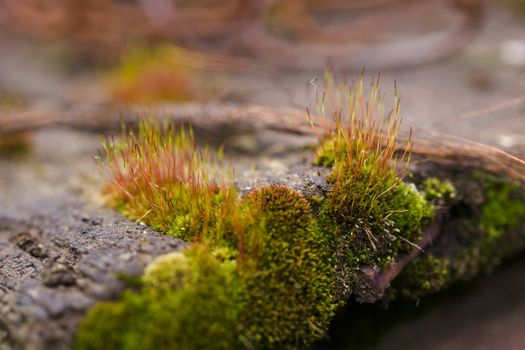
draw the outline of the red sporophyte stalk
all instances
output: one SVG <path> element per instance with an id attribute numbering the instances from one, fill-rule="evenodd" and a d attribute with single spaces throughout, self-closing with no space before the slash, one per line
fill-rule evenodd
<path id="1" fill-rule="evenodd" d="M 192 130 L 173 126 L 168 123 L 160 124 L 151 120 L 144 120 L 139 123 L 137 131 L 123 129 L 119 138 L 111 137 L 103 142 L 105 157 L 103 169 L 109 180 L 105 191 L 113 205 L 120 208 L 131 217 L 143 221 L 156 229 L 172 234 L 180 238 L 191 240 L 207 239 L 214 226 L 213 232 L 224 232 L 216 227 L 225 225 L 224 219 L 230 215 L 238 199 L 233 184 L 233 172 L 225 170 L 219 156 L 212 155 L 207 148 L 197 149 Z M 195 232 L 201 233 L 195 238 Z"/>

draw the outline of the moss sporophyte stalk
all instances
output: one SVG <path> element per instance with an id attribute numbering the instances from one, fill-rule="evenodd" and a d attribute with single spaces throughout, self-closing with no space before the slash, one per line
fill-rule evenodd
<path id="1" fill-rule="evenodd" d="M 123 130 L 121 136 L 105 140 L 102 167 L 109 178 L 105 191 L 112 206 L 130 218 L 144 223 L 159 231 L 190 243 L 189 249 L 159 257 L 147 267 L 138 288 L 126 290 L 116 301 L 101 303 L 92 308 L 78 330 L 74 347 L 83 349 L 302 349 L 325 336 L 329 323 L 335 312 L 361 285 L 360 269 L 372 266 L 381 270 L 420 247 L 424 231 L 435 217 L 436 210 L 458 194 L 453 183 L 435 178 L 426 179 L 418 186 L 402 181 L 410 160 L 412 138 L 405 140 L 405 147 L 399 144 L 400 122 L 399 100 L 395 91 L 393 109 L 386 114 L 377 81 L 366 90 L 362 80 L 352 90 L 340 84 L 328 73 L 326 77 L 326 91 L 317 113 L 335 125 L 330 132 L 321 136 L 315 163 L 331 169 L 327 179 L 329 187 L 325 196 L 311 198 L 283 185 L 270 185 L 242 194 L 234 187 L 234 172 L 216 155 L 208 149 L 197 149 L 192 130 L 150 120 L 141 121 L 136 131 Z M 425 252 L 406 269 L 408 275 L 399 276 L 407 288 L 397 290 L 420 295 L 440 289 L 453 275 L 454 260 Z M 511 194 L 505 189 L 488 193 L 487 203 L 478 225 L 494 240 L 513 223 L 500 221 L 491 205 L 507 197 Z"/>

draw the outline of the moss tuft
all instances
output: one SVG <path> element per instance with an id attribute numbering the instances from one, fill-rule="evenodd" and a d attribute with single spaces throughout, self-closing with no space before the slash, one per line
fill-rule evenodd
<path id="1" fill-rule="evenodd" d="M 118 301 L 98 304 L 90 310 L 87 317 L 81 324 L 76 336 L 75 349 L 182 349 L 189 350 L 200 349 L 225 350 L 237 347 L 237 323 L 239 304 L 239 286 L 234 264 L 230 262 L 222 263 L 212 257 L 210 253 L 203 247 L 196 246 L 182 253 L 174 253 L 160 258 L 149 267 L 145 277 L 145 287 L 137 293 L 126 291 Z M 160 293 L 159 286 L 167 288 Z"/>
<path id="2" fill-rule="evenodd" d="M 126 292 L 118 302 L 101 304 L 92 309 L 78 332 L 77 349 L 108 349 L 112 348 L 133 349 L 228 349 L 245 348 L 300 349 L 323 337 L 337 305 L 334 295 L 333 258 L 330 243 L 325 235 L 319 230 L 307 200 L 294 190 L 278 185 L 272 185 L 253 192 L 244 197 L 237 210 L 245 214 L 244 235 L 238 237 L 239 251 L 233 250 L 230 241 L 224 241 L 223 247 L 215 240 L 216 247 L 211 252 L 198 245 L 184 252 L 175 252 L 159 257 L 147 267 L 142 279 L 144 286 L 138 293 Z M 119 333 L 118 337 L 114 335 L 107 342 L 104 337 L 111 332 Z M 104 325 L 99 323 L 100 318 L 106 320 Z"/>
<path id="3" fill-rule="evenodd" d="M 173 252 L 159 257 L 152 263 L 148 265 L 142 278 L 144 285 L 156 292 L 163 293 L 169 292 L 173 290 L 178 290 L 183 288 L 186 283 L 185 279 L 187 278 L 189 269 L 189 260 L 186 254 L 179 252 Z"/>
<path id="4" fill-rule="evenodd" d="M 486 232 L 487 240 L 494 240 L 504 235 L 506 231 L 515 227 L 525 215 L 525 204 L 522 199 L 515 193 L 520 190 L 518 185 L 508 182 L 495 181 L 492 179 L 485 180 L 486 188 L 486 200 L 482 208 L 481 219 L 479 223 L 481 229 Z"/>
<path id="5" fill-rule="evenodd" d="M 445 188 L 449 196 L 457 191 L 458 203 L 451 208 L 450 216 L 441 233 L 428 252 L 409 264 L 394 282 L 393 287 L 394 291 L 404 297 L 416 299 L 441 290 L 454 283 L 470 280 L 481 272 L 488 272 L 500 263 L 505 257 L 509 257 L 525 247 L 525 232 L 519 224 L 525 222 L 525 193 L 521 187 L 516 184 L 483 172 L 464 174 L 469 187 L 458 185 L 455 191 Z M 427 190 L 427 197 L 430 192 L 433 200 L 441 200 L 445 197 L 432 194 L 433 188 L 438 187 L 431 178 L 423 188 Z"/>
<path id="6" fill-rule="evenodd" d="M 110 176 L 110 180 L 105 190 L 111 205 L 132 219 L 142 221 L 157 230 L 187 241 L 201 240 L 211 244 L 216 241 L 220 244 L 225 235 L 233 235 L 231 221 L 238 205 L 238 195 L 232 184 L 231 174 L 223 168 L 218 156 L 210 155 L 207 149 L 201 150 L 197 149 L 192 131 L 166 124 L 162 125 L 150 119 L 141 121 L 136 132 L 123 130 L 120 139 L 109 138 L 103 144 L 105 151 L 105 161 L 102 165 Z"/>
<path id="7" fill-rule="evenodd" d="M 318 219 L 322 229 L 331 239 L 336 256 L 336 278 L 338 285 L 343 286 L 338 292 L 341 298 L 346 298 L 352 291 L 359 294 L 360 268 L 366 266 L 382 268 L 414 249 L 421 238 L 422 231 L 434 217 L 434 208 L 431 202 L 413 185 L 402 182 L 403 175 L 408 168 L 411 150 L 411 137 L 406 138 L 403 146 L 399 145 L 400 119 L 399 99 L 395 90 L 392 111 L 387 115 L 383 115 L 385 110 L 378 81 L 373 83 L 366 92 L 361 79 L 355 87 L 348 87 L 337 83 L 329 71 L 325 77 L 328 93 L 324 95 L 320 109 L 323 118 L 326 110 L 332 114 L 332 122 L 335 126 L 331 133 L 322 140 L 316 153 L 315 164 L 333 169 L 327 179 L 330 186 L 326 199 L 320 206 Z"/>
<path id="8" fill-rule="evenodd" d="M 430 222 L 434 214 L 434 208 L 416 188 L 412 185 L 401 182 L 395 173 L 391 172 L 389 179 L 385 179 L 381 182 L 374 182 L 368 172 L 364 171 L 359 177 L 350 175 L 337 180 L 332 180 L 332 189 L 320 212 L 320 220 L 324 226 L 324 230 L 334 232 L 336 236 L 345 237 L 346 263 L 355 268 L 366 265 L 373 265 L 382 267 L 391 262 L 397 257 L 408 253 L 421 238 L 421 232 Z"/>
<path id="9" fill-rule="evenodd" d="M 430 254 L 425 254 L 405 268 L 402 273 L 393 283 L 393 287 L 402 297 L 410 299 L 418 299 L 429 294 L 442 290 L 449 282 L 450 266 L 449 260 L 445 258 L 438 258 Z"/>
<path id="10" fill-rule="evenodd" d="M 23 132 L 6 135 L 0 135 L 0 157 L 6 157 L 21 156 L 26 154 L 30 152 L 31 147 L 31 143 L 30 134 Z"/>
<path id="11" fill-rule="evenodd" d="M 424 180 L 421 185 L 421 191 L 425 194 L 425 198 L 429 201 L 441 204 L 448 198 L 454 198 L 456 195 L 456 191 L 454 186 L 451 182 L 447 181 L 443 181 L 435 177 L 431 177 Z"/>
<path id="12" fill-rule="evenodd" d="M 216 95 L 219 89 L 219 76 L 205 69 L 210 63 L 204 55 L 171 45 L 166 44 L 154 47 L 134 48 L 124 53 L 120 65 L 111 72 L 109 82 L 112 99 L 118 103 L 132 104 L 149 103 L 164 101 L 175 101 L 180 102 L 205 98 Z"/>
<path id="13" fill-rule="evenodd" d="M 256 349 L 300 349 L 323 337 L 336 306 L 334 295 L 333 274 L 333 258 L 328 239 L 318 228 L 312 216 L 309 204 L 300 194 L 284 186 L 272 185 L 253 192 L 244 200 L 252 207 L 257 208 L 259 224 L 248 235 L 262 236 L 262 250 L 246 254 L 247 258 L 240 267 L 240 272 L 244 291 L 243 300 L 244 305 L 240 321 L 242 332 L 247 342 Z"/>

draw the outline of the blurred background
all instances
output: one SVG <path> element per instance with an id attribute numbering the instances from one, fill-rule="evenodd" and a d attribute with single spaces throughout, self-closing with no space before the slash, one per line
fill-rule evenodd
<path id="1" fill-rule="evenodd" d="M 523 152 L 524 144 L 523 105 L 525 81 L 525 2 L 521 0 L 496 1 L 466 0 L 334 0 L 326 1 L 304 0 L 202 0 L 198 1 L 172 0 L 48 0 L 0 0 L 0 108 L 22 108 L 33 111 L 59 112 L 67 107 L 75 109 L 170 102 L 194 102 L 223 101 L 303 108 L 312 97 L 312 80 L 320 76 L 327 65 L 351 78 L 365 67 L 371 77 L 380 71 L 386 92 L 390 91 L 395 78 L 402 96 L 405 123 L 423 128 L 448 132 Z"/>
<path id="2" fill-rule="evenodd" d="M 392 93 L 395 80 L 400 93 L 404 124 L 414 127 L 416 135 L 444 133 L 497 146 L 519 156 L 525 156 L 525 0 L 111 0 L 0 0 L 0 155 L 26 154 L 26 158 L 0 162 L 0 200 L 11 200 L 12 210 L 33 209 L 35 193 L 63 193 L 56 187 L 67 186 L 74 191 L 85 191 L 86 173 L 94 169 L 90 156 L 96 153 L 99 136 L 81 132 L 84 127 L 104 129 L 104 120 L 135 107 L 178 106 L 211 106 L 209 112 L 222 105 L 262 106 L 268 110 L 286 108 L 303 112 L 320 86 L 324 69 L 329 66 L 351 81 L 365 68 L 370 78 L 380 73 L 385 93 Z M 350 305 L 334 323 L 330 339 L 320 349 L 373 348 L 382 349 L 523 349 L 525 345 L 525 260 L 518 258 L 509 262 L 493 276 L 414 305 L 395 304 L 387 312 L 377 306 Z M 241 146 L 254 150 L 250 141 L 240 140 Z M 56 125 L 74 126 L 75 132 Z"/>

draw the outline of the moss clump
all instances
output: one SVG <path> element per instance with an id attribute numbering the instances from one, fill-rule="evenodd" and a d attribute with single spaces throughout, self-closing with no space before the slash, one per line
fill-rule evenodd
<path id="1" fill-rule="evenodd" d="M 136 48 L 125 53 L 119 66 L 115 68 L 110 77 L 110 90 L 113 100 L 118 103 L 136 104 L 141 103 L 150 103 L 162 101 L 186 101 L 208 97 L 217 93 L 219 85 L 217 75 L 203 70 L 206 66 L 207 60 L 204 55 L 196 53 L 170 45 L 162 45 L 157 47 L 147 48 Z"/>
<path id="2" fill-rule="evenodd" d="M 139 123 L 138 132 L 123 130 L 120 139 L 109 138 L 103 145 L 105 149 L 105 159 L 104 168 L 112 176 L 105 189 L 110 204 L 125 215 L 135 220 L 140 220 L 155 229 L 186 241 L 201 240 L 215 246 L 214 240 L 221 246 L 226 238 L 233 241 L 232 221 L 236 215 L 239 199 L 228 173 L 222 170 L 220 160 L 204 150 L 197 150 L 192 132 L 166 124 L 162 125 L 152 120 L 144 120 Z"/>
<path id="3" fill-rule="evenodd" d="M 429 224 L 434 214 L 434 207 L 429 203 L 424 194 L 417 189 L 414 184 L 408 184 L 404 182 L 400 182 L 396 187 L 386 206 L 386 212 L 392 214 L 388 217 L 393 223 L 394 231 L 400 234 L 406 239 L 412 242 L 417 242 L 421 237 L 421 230 Z"/>
<path id="4" fill-rule="evenodd" d="M 486 234 L 488 240 L 493 240 L 501 237 L 509 230 L 515 227 L 525 216 L 525 202 L 517 193 L 520 189 L 518 185 L 508 182 L 499 182 L 492 179 L 485 180 L 486 188 L 486 200 L 482 208 L 481 218 L 479 223 L 480 227 Z"/>
<path id="5" fill-rule="evenodd" d="M 502 259 L 516 253 L 525 246 L 525 231 L 521 225 L 525 220 L 525 193 L 522 188 L 513 182 L 484 173 L 473 173 L 472 178 L 477 179 L 482 192 L 483 200 L 481 204 L 472 207 L 473 217 L 463 219 L 458 222 L 460 226 L 462 235 L 458 237 L 459 243 L 458 248 L 450 253 L 451 272 L 450 273 L 451 281 L 467 281 L 482 272 L 488 272 L 501 263 Z"/>
<path id="6" fill-rule="evenodd" d="M 221 177 L 220 171 L 215 172 L 209 155 L 196 151 L 192 135 L 169 127 L 161 127 L 148 121 L 140 124 L 138 133 L 125 133 L 120 141 L 109 140 L 106 144 L 107 168 L 114 178 L 107 189 L 113 204 L 126 215 L 143 221 L 160 231 L 191 242 L 203 242 L 211 247 L 216 257 L 238 261 L 238 270 L 242 284 L 243 311 L 239 320 L 241 338 L 245 344 L 259 348 L 295 348 L 302 347 L 323 335 L 335 308 L 333 297 L 333 264 L 331 247 L 327 238 L 317 227 L 308 202 L 298 193 L 283 186 L 273 185 L 258 190 L 240 199 L 228 177 Z M 176 287 L 178 283 L 171 287 L 170 280 L 175 277 L 169 274 L 157 288 Z M 122 162 L 127 168 L 121 169 Z"/>
<path id="7" fill-rule="evenodd" d="M 239 305 L 239 283 L 234 263 L 217 261 L 205 248 L 197 246 L 182 253 L 175 253 L 160 258 L 149 266 L 144 280 L 145 286 L 138 292 L 126 291 L 117 302 L 100 303 L 90 310 L 88 316 L 82 323 L 76 335 L 75 349 L 210 349 L 225 350 L 237 347 L 237 324 Z"/>
<path id="8" fill-rule="evenodd" d="M 146 286 L 159 293 L 165 293 L 174 290 L 178 290 L 183 288 L 185 284 L 185 280 L 188 276 L 188 272 L 190 268 L 188 258 L 184 253 L 178 252 L 174 252 L 159 257 L 152 263 L 148 265 L 142 278 L 143 281 Z"/>
<path id="9" fill-rule="evenodd" d="M 0 136 L 0 156 L 4 157 L 19 156 L 26 154 L 30 151 L 30 135 L 22 132 L 13 134 Z"/>
<path id="10" fill-rule="evenodd" d="M 323 337 L 337 305 L 334 295 L 333 256 L 328 238 L 318 229 L 307 200 L 294 190 L 278 185 L 272 185 L 247 194 L 237 208 L 243 231 L 236 238 L 238 251 L 232 250 L 232 241 L 214 241 L 215 247 L 211 252 L 198 246 L 184 252 L 176 252 L 160 257 L 147 267 L 142 280 L 144 285 L 139 292 L 125 292 L 118 302 L 100 304 L 93 308 L 79 330 L 76 343 L 78 349 L 241 349 L 300 349 Z"/>
<path id="11" fill-rule="evenodd" d="M 447 181 L 443 181 L 435 177 L 431 177 L 424 180 L 420 186 L 421 190 L 425 195 L 425 198 L 429 201 L 431 201 L 439 204 L 443 204 L 444 200 L 448 198 L 454 198 L 456 195 L 456 191 L 454 186 L 451 182 Z"/>
<path id="12" fill-rule="evenodd" d="M 348 173 L 348 175 L 338 179 L 331 179 L 332 189 L 321 209 L 321 221 L 324 226 L 324 230 L 333 232 L 336 236 L 345 237 L 346 262 L 353 267 L 372 265 L 383 267 L 397 257 L 405 254 L 412 250 L 421 238 L 421 230 L 428 225 L 434 214 L 434 208 L 414 186 L 400 181 L 395 172 L 391 172 L 389 178 L 382 178 L 380 182 L 375 182 L 373 177 L 368 171 L 364 170 L 360 175 Z"/>
<path id="13" fill-rule="evenodd" d="M 246 235 L 261 237 L 261 246 L 257 249 L 245 253 L 246 257 L 240 267 L 244 296 L 240 322 L 243 335 L 251 347 L 258 349 L 302 349 L 312 342 L 323 337 L 336 306 L 334 295 L 333 264 L 333 255 L 328 238 L 320 231 L 312 217 L 310 206 L 306 200 L 296 192 L 283 186 L 273 185 L 256 191 L 244 199 L 252 208 L 257 208 L 259 225 Z"/>
<path id="14" fill-rule="evenodd" d="M 338 158 L 342 155 L 336 154 L 337 150 L 336 145 L 336 139 L 328 139 L 323 141 L 316 151 L 315 155 L 314 164 L 325 167 L 331 167 L 334 165 L 336 158 Z"/>
<path id="15" fill-rule="evenodd" d="M 519 225 L 525 221 L 525 193 L 521 187 L 513 183 L 486 173 L 476 172 L 465 175 L 465 180 L 458 178 L 459 184 L 454 192 L 446 189 L 446 194 L 456 193 L 458 203 L 453 205 L 441 233 L 427 252 L 407 266 L 393 284 L 394 294 L 416 299 L 441 290 L 454 283 L 469 280 L 483 272 L 488 272 L 501 263 L 503 258 L 510 256 L 525 247 L 525 230 Z M 432 194 L 433 188 L 440 187 L 432 184 L 430 192 L 434 201 L 445 198 Z M 461 186 L 463 180 L 470 186 Z"/>
<path id="16" fill-rule="evenodd" d="M 350 88 L 338 84 L 329 71 L 324 80 L 328 91 L 323 98 L 320 112 L 331 111 L 335 128 L 321 143 L 316 153 L 315 164 L 333 169 L 327 179 L 330 188 L 325 200 L 320 206 L 318 218 L 323 231 L 330 235 L 336 255 L 337 284 L 345 287 L 337 291 L 343 299 L 351 292 L 361 293 L 360 269 L 365 266 L 382 268 L 414 249 L 422 237 L 422 231 L 434 217 L 434 208 L 431 202 L 413 185 L 402 182 L 402 175 L 406 170 L 410 159 L 411 141 L 409 136 L 403 148 L 398 145 L 398 135 L 400 130 L 399 99 L 395 91 L 392 113 L 383 117 L 384 107 L 378 82 L 373 83 L 366 93 L 361 79 L 355 87 Z M 336 105 L 329 105 L 324 102 L 336 100 Z"/>
<path id="17" fill-rule="evenodd" d="M 401 274 L 393 283 L 393 287 L 402 297 L 412 299 L 418 299 L 426 295 L 439 291 L 445 287 L 449 281 L 449 268 L 450 263 L 448 259 L 438 258 L 429 253 L 424 255 L 406 267 Z"/>

